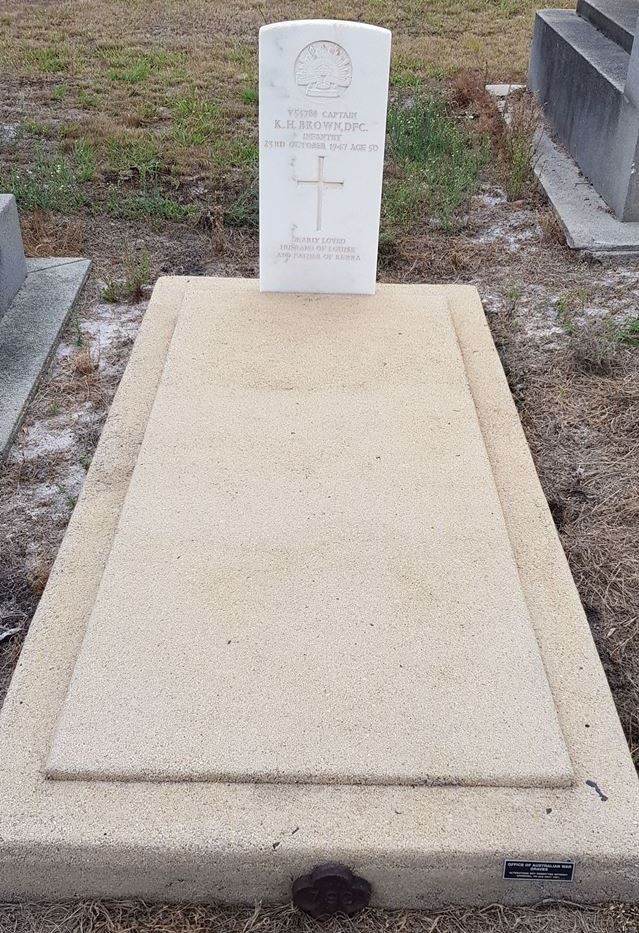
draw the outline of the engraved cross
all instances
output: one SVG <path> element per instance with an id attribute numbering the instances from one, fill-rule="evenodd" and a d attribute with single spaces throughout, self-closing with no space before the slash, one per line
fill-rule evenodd
<path id="1" fill-rule="evenodd" d="M 329 181 L 324 178 L 324 156 L 318 156 L 318 172 L 316 180 L 297 180 L 298 185 L 317 185 L 317 203 L 316 226 L 317 231 L 321 231 L 322 227 L 322 217 L 323 197 L 324 189 L 341 189 L 344 185 L 344 181 Z"/>

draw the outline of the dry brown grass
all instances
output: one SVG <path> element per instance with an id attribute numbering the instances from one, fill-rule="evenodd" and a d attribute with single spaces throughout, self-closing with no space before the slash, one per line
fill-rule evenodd
<path id="1" fill-rule="evenodd" d="M 135 933 L 344 933 L 345 929 L 353 933 L 515 933 L 636 933 L 639 928 L 639 909 L 622 905 L 604 906 L 596 909 L 560 904 L 531 908 L 512 909 L 496 905 L 481 909 L 453 909 L 438 913 L 367 910 L 352 918 L 337 917 L 325 922 L 315 921 L 288 905 L 274 908 L 227 908 L 208 906 L 149 905 L 137 902 L 84 903 L 37 906 L 0 905 L 0 933 Z"/>
<path id="2" fill-rule="evenodd" d="M 138 186 L 141 170 L 147 184 L 159 185 L 165 195 L 194 202 L 203 210 L 221 203 L 226 209 L 249 183 L 256 161 L 257 32 L 262 23 L 308 16 L 332 16 L 362 20 L 390 27 L 394 32 L 391 83 L 393 92 L 474 69 L 484 80 L 522 80 L 526 70 L 536 0 L 431 0 L 296 0 L 262 3 L 251 0 L 150 0 L 107 0 L 101 3 L 3 0 L 0 18 L 0 101 L 6 122 L 21 122 L 25 108 L 29 117 L 21 138 L 6 156 L 13 168 L 31 165 L 38 145 L 50 159 L 63 154 L 73 163 L 79 142 L 88 158 L 79 169 L 88 203 L 103 202 L 117 185 L 121 194 Z"/>
<path id="3" fill-rule="evenodd" d="M 488 78 L 503 80 L 520 79 L 525 72 L 533 17 L 538 4 L 535 0 L 436 0 L 426 3 L 416 0 L 276 0 L 260 3 L 250 0 L 130 0 L 111 0 L 98 4 L 70 0 L 53 4 L 40 0 L 26 4 L 18 0 L 4 0 L 2 21 L 7 44 L 3 57 L 31 74 L 44 67 L 60 69 L 49 73 L 89 82 L 96 69 L 92 65 L 113 46 L 135 49 L 161 48 L 173 52 L 188 51 L 188 76 L 204 85 L 213 79 L 232 88 L 253 77 L 257 32 L 262 24 L 286 19 L 331 17 L 364 21 L 389 27 L 394 33 L 394 70 L 399 77 L 416 70 L 422 75 L 454 74 L 462 67 L 487 68 Z M 52 60 L 25 55 L 25 48 L 35 46 L 46 49 L 57 45 L 58 57 Z M 568 0 L 557 5 L 574 6 Z"/>
<path id="4" fill-rule="evenodd" d="M 35 257 L 63 256 L 67 257 L 82 256 L 85 247 L 84 236 L 84 222 L 82 218 L 57 215 L 42 211 L 34 211 L 21 218 L 21 229 L 24 247 L 26 254 Z"/>
<path id="5" fill-rule="evenodd" d="M 565 235 L 561 224 L 553 210 L 544 206 L 538 213 L 537 221 L 541 230 L 545 242 L 549 244 L 562 245 L 565 243 Z"/>
<path id="6" fill-rule="evenodd" d="M 639 766 L 639 361 L 637 352 L 617 349 L 613 362 L 606 362 L 607 374 L 576 369 L 570 344 L 566 353 L 555 360 L 554 368 L 529 376 L 519 408 L 553 515 L 596 641 L 635 760 Z M 521 371 L 522 359 L 517 362 L 506 352 L 506 364 Z"/>

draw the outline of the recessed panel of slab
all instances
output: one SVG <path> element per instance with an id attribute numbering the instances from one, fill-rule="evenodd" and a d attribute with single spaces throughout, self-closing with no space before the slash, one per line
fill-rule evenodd
<path id="1" fill-rule="evenodd" d="M 569 786 L 573 774 L 524 598 L 447 301 L 434 296 L 425 309 L 398 289 L 389 303 L 381 294 L 372 298 L 268 295 L 242 288 L 213 303 L 209 292 L 193 284 L 186 294 L 137 463 L 50 754 L 48 776 L 62 779 L 554 786 Z"/>

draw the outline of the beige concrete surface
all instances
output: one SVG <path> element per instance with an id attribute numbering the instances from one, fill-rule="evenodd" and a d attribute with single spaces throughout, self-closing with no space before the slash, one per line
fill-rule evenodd
<path id="1" fill-rule="evenodd" d="M 383 295 L 406 289 L 425 314 L 437 312 L 442 297 L 448 300 L 521 584 L 575 776 L 570 787 L 375 786 L 247 783 L 53 780 L 44 776 L 53 735 L 96 597 L 162 371 L 185 285 L 195 284 L 214 308 L 227 303 L 238 289 L 257 290 L 254 281 L 168 279 L 159 282 L 48 585 L 35 618 L 0 718 L 0 891 L 2 897 L 136 896 L 174 900 L 283 901 L 289 897 L 291 879 L 325 859 L 343 860 L 372 883 L 374 904 L 409 907 L 436 907 L 448 903 L 531 903 L 548 896 L 580 901 L 639 899 L 639 787 L 607 683 L 551 520 L 475 290 L 467 287 L 380 286 Z M 504 881 L 501 868 L 505 858 L 574 859 L 574 883 Z"/>
<path id="2" fill-rule="evenodd" d="M 48 775 L 59 778 L 264 781 L 338 783 L 558 786 L 571 783 L 572 772 L 524 598 L 450 313 L 443 295 L 423 310 L 409 290 L 381 291 L 373 298 L 268 297 L 239 287 L 217 306 L 197 285 L 188 289 L 49 760 Z"/>

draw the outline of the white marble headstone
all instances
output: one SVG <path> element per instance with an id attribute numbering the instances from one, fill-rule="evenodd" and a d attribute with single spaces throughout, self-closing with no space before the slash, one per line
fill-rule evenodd
<path id="1" fill-rule="evenodd" d="M 264 26 L 260 32 L 260 287 L 263 291 L 373 294 L 375 290 L 391 39 L 390 31 L 365 24 L 331 20 L 300 20 Z"/>

